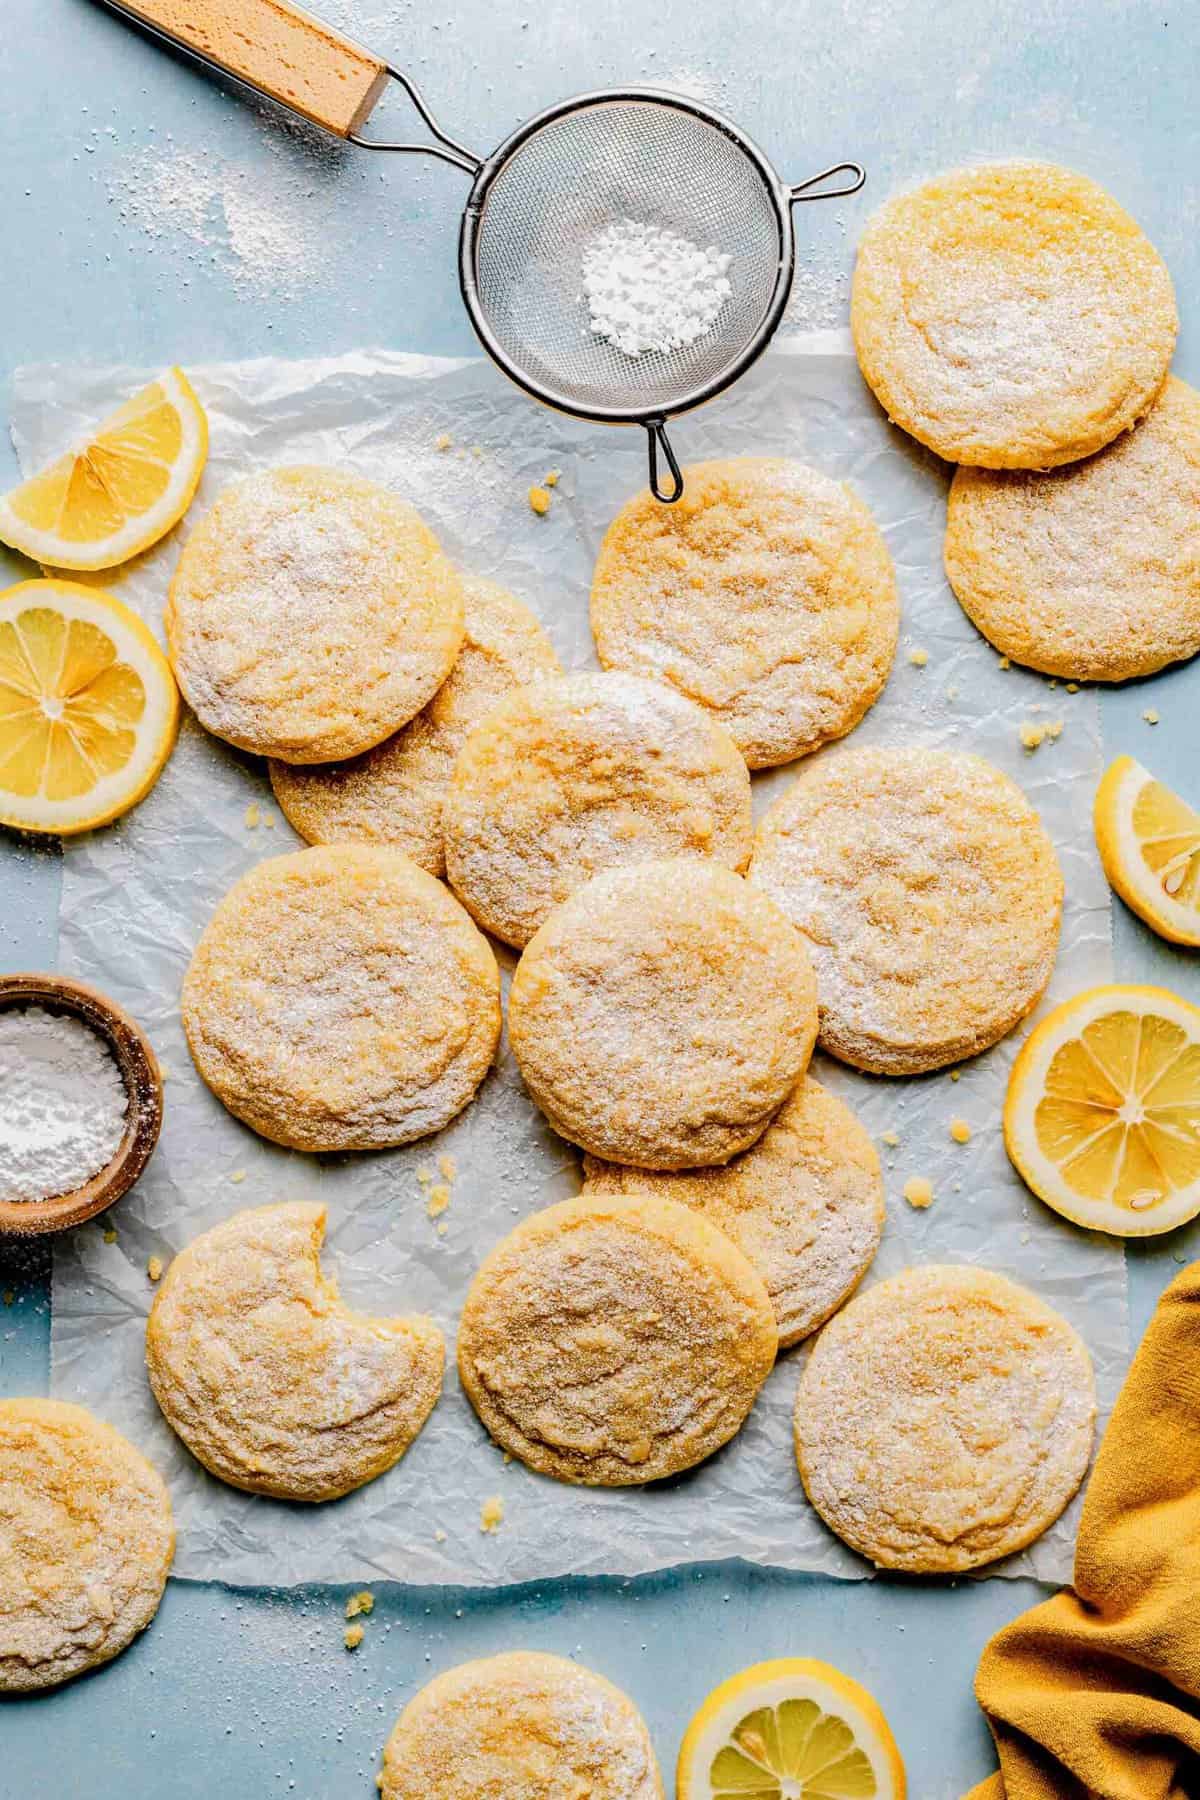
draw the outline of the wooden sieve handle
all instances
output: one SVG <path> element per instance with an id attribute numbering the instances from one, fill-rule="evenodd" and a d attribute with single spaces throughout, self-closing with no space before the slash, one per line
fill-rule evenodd
<path id="1" fill-rule="evenodd" d="M 389 76 L 385 63 L 284 0 L 107 0 L 108 4 L 216 68 L 234 76 L 339 137 L 347 138 L 360 131 L 376 104 Z"/>

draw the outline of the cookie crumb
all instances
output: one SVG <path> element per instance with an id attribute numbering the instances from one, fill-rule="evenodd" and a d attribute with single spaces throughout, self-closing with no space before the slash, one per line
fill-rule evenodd
<path id="1" fill-rule="evenodd" d="M 348 1627 L 344 1634 L 344 1644 L 347 1651 L 354 1651 L 363 1643 L 365 1632 L 362 1624 L 356 1624 Z"/>
<path id="2" fill-rule="evenodd" d="M 881 1138 L 883 1143 L 888 1146 L 894 1148 L 898 1146 L 900 1141 L 898 1134 L 892 1129 L 881 1134 Z"/>
<path id="3" fill-rule="evenodd" d="M 1143 711 L 1142 716 L 1145 722 L 1152 726 L 1157 725 L 1160 721 L 1160 716 L 1156 709 L 1152 708 L 1148 708 Z"/>
<path id="4" fill-rule="evenodd" d="M 472 446 L 471 451 L 471 455 L 477 459 L 481 459 L 484 453 L 482 445 L 477 444 Z"/>
<path id="5" fill-rule="evenodd" d="M 441 1544 L 447 1542 L 447 1533 L 440 1527 L 435 1529 L 434 1538 L 437 1543 Z"/>
<path id="6" fill-rule="evenodd" d="M 953 1082 L 957 1083 L 961 1078 L 961 1071 L 956 1069 L 950 1071 L 949 1079 Z"/>
<path id="7" fill-rule="evenodd" d="M 1066 691 L 1071 694 L 1075 694 L 1080 691 L 1078 682 L 1067 682 Z"/>
<path id="8" fill-rule="evenodd" d="M 103 1240 L 106 1244 L 117 1242 L 117 1232 L 115 1228 L 110 1225 L 103 1229 Z"/>
<path id="9" fill-rule="evenodd" d="M 276 823 L 276 818 L 274 814 L 268 811 L 263 814 L 262 819 L 262 823 L 266 829 L 273 829 Z"/>
<path id="10" fill-rule="evenodd" d="M 436 1228 L 437 1234 L 440 1238 L 444 1238 L 447 1234 L 448 1230 L 448 1224 L 444 1221 L 439 1221 Z"/>
<path id="11" fill-rule="evenodd" d="M 561 477 L 561 471 L 557 468 L 548 472 L 544 479 L 543 485 L 548 489 L 552 489 L 556 487 Z"/>
<path id="12" fill-rule="evenodd" d="M 952 1140 L 961 1145 L 967 1144 L 970 1140 L 972 1135 L 971 1128 L 968 1122 L 960 1118 L 956 1118 L 951 1121 L 949 1128 L 949 1134 Z"/>
<path id="13" fill-rule="evenodd" d="M 919 668 L 925 667 L 928 662 L 928 653 L 923 647 L 910 650 L 908 657 L 910 664 Z"/>
<path id="14" fill-rule="evenodd" d="M 250 803 L 246 808 L 244 816 L 244 823 L 247 829 L 253 830 L 258 827 L 261 817 L 260 809 L 256 803 Z"/>
<path id="15" fill-rule="evenodd" d="M 234 1184 L 240 1184 L 246 1180 L 247 1171 L 243 1168 L 232 1170 L 229 1176 L 230 1182 Z"/>
<path id="16" fill-rule="evenodd" d="M 1008 670 L 1011 666 L 1011 662 L 1008 656 L 999 657 L 998 666 L 1001 670 Z"/>
<path id="17" fill-rule="evenodd" d="M 1056 741 L 1061 735 L 1064 727 L 1064 723 L 1061 719 L 1047 723 L 1046 731 L 1047 737 L 1052 741 Z"/>
<path id="18" fill-rule="evenodd" d="M 435 448 L 440 452 L 445 452 L 451 448 L 453 441 L 451 435 L 446 432 L 442 432 L 435 441 Z"/>
<path id="19" fill-rule="evenodd" d="M 430 1189 L 427 1204 L 427 1215 L 432 1219 L 439 1217 L 448 1208 L 450 1201 L 450 1188 L 444 1184 L 437 1184 Z"/>
<path id="20" fill-rule="evenodd" d="M 446 1154 L 440 1157 L 438 1167 L 440 1173 L 446 1182 L 453 1182 L 457 1174 L 457 1164 L 454 1156 Z"/>
<path id="21" fill-rule="evenodd" d="M 420 1165 L 417 1170 L 417 1181 L 423 1185 L 430 1183 L 434 1180 L 434 1170 L 427 1165 Z"/>
<path id="22" fill-rule="evenodd" d="M 480 1512 L 480 1532 L 486 1534 L 495 1534 L 504 1518 L 504 1502 L 500 1495 L 494 1495 L 484 1500 Z"/>
<path id="23" fill-rule="evenodd" d="M 911 1177 L 904 1185 L 902 1192 L 907 1202 L 916 1209 L 926 1209 L 931 1205 L 934 1197 L 932 1185 L 928 1179 L 923 1177 Z"/>
<path id="24" fill-rule="evenodd" d="M 544 486 L 534 485 L 528 490 L 528 503 L 532 511 L 539 516 L 544 516 L 549 510 L 551 503 L 551 494 Z"/>
<path id="25" fill-rule="evenodd" d="M 6 1289 L 0 1297 L 5 1307 L 11 1307 L 15 1299 L 15 1292 L 11 1289 Z"/>
<path id="26" fill-rule="evenodd" d="M 147 1273 L 151 1283 L 156 1283 L 161 1279 L 164 1267 L 161 1257 L 154 1255 L 149 1258 L 147 1265 Z"/>
<path id="27" fill-rule="evenodd" d="M 347 1620 L 351 1620 L 361 1615 L 369 1616 L 372 1612 L 375 1603 L 373 1593 L 368 1590 L 362 1590 L 349 1597 L 346 1603 L 345 1616 Z"/>
<path id="28" fill-rule="evenodd" d="M 1019 729 L 1019 738 L 1024 749 L 1028 752 L 1033 752 L 1044 742 L 1048 734 L 1048 726 L 1026 721 Z"/>

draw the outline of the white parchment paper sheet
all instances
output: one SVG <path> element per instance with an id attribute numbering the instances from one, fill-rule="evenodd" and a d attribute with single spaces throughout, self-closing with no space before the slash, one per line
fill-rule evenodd
<path id="1" fill-rule="evenodd" d="M 312 1158 L 263 1143 L 226 1113 L 193 1073 L 178 1022 L 177 997 L 190 952 L 220 896 L 251 862 L 294 847 L 260 765 L 188 725 L 159 786 L 122 824 L 65 846 L 61 966 L 114 994 L 144 1023 L 169 1071 L 165 1131 L 149 1171 L 113 1214 L 57 1246 L 53 1298 L 53 1389 L 106 1415 L 152 1456 L 169 1479 L 180 1527 L 176 1574 L 252 1585 L 391 1577 L 414 1582 L 511 1583 L 566 1573 L 627 1573 L 729 1555 L 854 1578 L 870 1570 L 825 1530 L 804 1500 L 791 1451 L 791 1411 L 803 1350 L 783 1357 L 739 1439 L 696 1471 L 644 1490 L 592 1491 L 561 1486 L 504 1461 L 481 1430 L 452 1373 L 456 1318 L 477 1263 L 518 1217 L 578 1189 L 577 1156 L 542 1124 L 505 1053 L 475 1102 L 440 1139 L 377 1155 Z M 209 1478 L 160 1420 L 143 1373 L 144 1319 L 153 1294 L 145 1268 L 237 1208 L 305 1195 L 329 1207 L 328 1258 L 350 1303 L 380 1312 L 429 1311 L 443 1326 L 451 1353 L 445 1396 L 416 1444 L 392 1472 L 337 1504 L 306 1509 L 244 1495 Z M 447 363 L 380 353 L 316 362 L 261 361 L 193 372 L 212 424 L 212 456 L 193 519 L 229 479 L 284 460 L 341 462 L 392 486 L 415 502 L 460 561 L 510 586 L 539 612 L 569 668 L 594 661 L 587 614 L 588 581 L 601 534 L 619 503 L 644 482 L 642 433 L 578 425 L 535 407 L 485 362 Z M 903 592 L 902 642 L 890 684 L 855 739 L 947 745 L 983 752 L 1018 779 L 1042 813 L 1061 854 L 1069 897 L 1053 999 L 1110 976 L 1109 898 L 1091 845 L 1090 802 L 1101 762 L 1096 699 L 1000 666 L 958 609 L 940 573 L 946 470 L 885 424 L 840 340 L 807 338 L 773 351 L 733 393 L 673 427 L 681 457 L 790 452 L 855 485 L 885 529 Z M 950 1077 L 878 1081 L 826 1062 L 817 1072 L 857 1109 L 877 1139 L 894 1130 L 900 1145 L 884 1149 L 889 1222 L 874 1278 L 919 1260 L 984 1263 L 1032 1286 L 1076 1323 L 1094 1354 L 1103 1409 L 1111 1405 L 1128 1352 L 1124 1260 L 1119 1245 L 1075 1230 L 1030 1198 L 1010 1169 L 1001 1143 L 1000 1110 L 1013 1040 Z M 24 467 L 34 466 L 138 385 L 134 370 L 26 370 L 17 379 L 13 429 Z M 179 539 L 161 544 L 111 585 L 157 629 Z M 1069 1579 L 1076 1507 L 1032 1549 L 997 1572 Z M 450 1153 L 459 1165 L 443 1238 L 428 1218 L 416 1171 Z M 1064 720 L 1061 738 L 1029 756 L 1017 741 L 1021 722 Z M 556 467 L 563 472 L 548 518 L 531 515 L 526 489 Z M 937 1197 L 929 1212 L 913 1213 L 899 1192 L 910 1174 L 931 1177 Z M 480 1503 L 495 1492 L 504 1498 L 505 1522 L 494 1536 L 480 1532 Z M 947 1125 L 958 1114 L 974 1128 L 965 1148 L 950 1142 Z M 760 805 L 788 777 L 778 771 L 755 781 Z M 246 825 L 252 803 L 270 823 Z"/>

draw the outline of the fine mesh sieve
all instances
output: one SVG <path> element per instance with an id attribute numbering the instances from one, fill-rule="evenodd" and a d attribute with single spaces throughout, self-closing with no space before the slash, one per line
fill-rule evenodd
<path id="1" fill-rule="evenodd" d="M 843 162 L 795 187 L 782 182 L 762 152 L 735 124 L 694 99 L 647 87 L 576 95 L 525 123 L 483 162 L 443 132 L 409 77 L 282 0 L 192 0 L 184 20 L 177 0 L 104 0 L 107 5 L 205 62 L 363 148 L 433 154 L 473 176 L 460 232 L 459 275 L 464 302 L 481 343 L 506 374 L 539 401 L 592 421 L 642 425 L 648 433 L 650 490 L 667 504 L 681 497 L 683 478 L 666 436 L 666 420 L 711 398 L 739 377 L 768 344 L 786 306 L 794 265 L 793 203 L 849 195 L 864 184 L 861 167 Z M 593 331 L 582 291 L 584 249 L 603 228 L 625 219 L 671 232 L 728 256 L 731 293 L 708 331 L 680 348 L 629 354 Z M 434 142 L 383 142 L 362 132 L 389 79 L 400 83 L 432 135 Z M 670 487 L 660 481 L 660 451 L 670 470 Z"/>

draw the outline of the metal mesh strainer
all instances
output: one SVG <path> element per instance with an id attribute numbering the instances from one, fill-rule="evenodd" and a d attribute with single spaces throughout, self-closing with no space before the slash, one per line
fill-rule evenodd
<path id="1" fill-rule="evenodd" d="M 759 148 L 732 122 L 691 98 L 649 88 L 600 91 L 569 99 L 529 120 L 482 162 L 441 130 L 410 77 L 279 0 L 239 0 L 238 33 L 225 39 L 211 25 L 185 35 L 166 0 L 106 0 L 108 4 L 213 67 L 239 78 L 365 149 L 431 153 L 473 176 L 460 232 L 459 275 L 464 301 L 480 341 L 506 374 L 541 402 L 590 420 L 642 425 L 648 432 L 651 490 L 665 503 L 679 499 L 684 483 L 665 433 L 666 420 L 711 398 L 735 380 L 766 347 L 786 306 L 794 264 L 793 203 L 855 193 L 865 178 L 859 165 L 843 162 L 795 187 L 783 183 Z M 581 292 L 584 247 L 605 225 L 627 219 L 662 228 L 729 255 L 732 292 L 709 330 L 685 347 L 632 356 L 592 332 Z M 432 143 L 380 142 L 361 131 L 389 77 L 402 85 L 432 135 Z M 274 43 L 281 11 L 290 21 L 289 61 L 273 71 L 270 50 L 254 37 L 252 14 L 269 3 Z M 659 481 L 660 450 L 672 473 L 669 488 Z M 230 0 L 203 0 L 199 13 L 227 8 Z"/>

